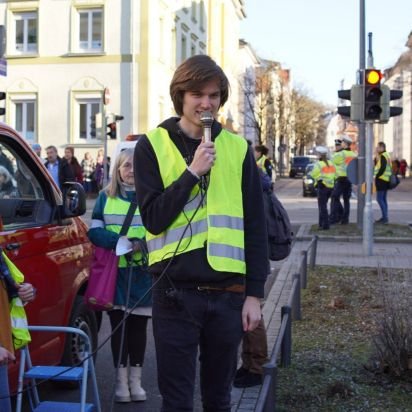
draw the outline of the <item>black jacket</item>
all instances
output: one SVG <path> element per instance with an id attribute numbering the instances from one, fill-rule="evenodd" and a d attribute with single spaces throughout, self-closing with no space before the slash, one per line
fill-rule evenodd
<path id="1" fill-rule="evenodd" d="M 156 155 L 146 135 L 139 139 L 135 149 L 134 166 L 137 198 L 143 222 L 148 231 L 157 235 L 167 229 L 186 204 L 192 189 L 198 183 L 198 179 L 187 170 L 168 188 L 164 189 Z M 258 169 L 252 151 L 249 149 L 243 164 L 242 185 L 244 216 L 245 250 L 246 268 L 246 296 L 264 297 L 264 285 L 267 277 L 268 267 L 267 235 L 264 214 L 261 183 Z M 177 255 L 167 270 L 167 275 L 172 279 L 176 286 L 187 287 L 215 284 L 226 285 L 243 282 L 243 276 L 231 273 L 218 272 L 211 268 L 207 260 L 206 247 Z M 201 141 L 192 139 L 184 135 L 177 125 L 178 118 L 170 118 L 159 126 L 168 130 L 170 137 L 184 158 L 187 164 L 191 163 L 195 151 Z M 168 259 L 150 266 L 150 272 L 156 276 L 160 275 L 167 264 Z M 212 141 L 221 132 L 221 125 L 215 121 L 212 126 Z"/>

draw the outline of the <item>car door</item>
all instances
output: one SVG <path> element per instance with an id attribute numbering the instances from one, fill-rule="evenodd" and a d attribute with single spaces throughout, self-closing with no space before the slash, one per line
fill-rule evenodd
<path id="1" fill-rule="evenodd" d="M 61 219 L 59 214 L 58 193 L 56 186 L 40 161 L 34 157 L 30 149 L 23 145 L 16 136 L 11 136 L 0 131 L 0 174 L 10 163 L 12 167 L 9 172 L 14 189 L 5 195 L 2 189 L 0 175 L 0 246 L 17 267 L 24 273 L 27 282 L 33 283 L 37 290 L 36 300 L 25 307 L 30 325 L 44 325 L 67 326 L 75 297 L 87 277 L 92 248 L 87 238 L 85 225 L 77 218 Z M 63 334 L 32 333 L 31 353 L 34 363 L 59 363 L 63 350 Z"/>

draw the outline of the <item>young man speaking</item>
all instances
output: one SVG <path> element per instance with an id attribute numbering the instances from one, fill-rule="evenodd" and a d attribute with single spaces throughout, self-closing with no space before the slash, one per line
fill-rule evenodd
<path id="1" fill-rule="evenodd" d="M 157 355 L 158 383 L 163 399 L 162 412 L 192 411 L 197 354 L 200 350 L 200 379 L 203 409 L 209 412 L 230 411 L 230 394 L 232 381 L 236 368 L 238 347 L 244 332 L 254 330 L 261 318 L 260 299 L 264 294 L 264 285 L 267 274 L 267 241 L 260 178 L 254 157 L 245 139 L 224 129 L 216 119 L 219 110 L 228 99 L 229 83 L 222 69 L 207 55 L 197 55 L 186 60 L 177 68 L 170 86 L 170 94 L 178 117 L 167 119 L 138 141 L 135 151 L 135 170 L 138 201 L 143 221 L 146 228 L 150 270 L 154 279 L 153 300 L 153 329 Z M 202 121 L 206 111 L 211 123 L 211 140 L 205 139 Z"/>

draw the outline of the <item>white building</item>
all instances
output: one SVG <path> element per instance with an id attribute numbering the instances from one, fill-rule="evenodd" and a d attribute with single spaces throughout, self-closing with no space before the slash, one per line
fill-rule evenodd
<path id="1" fill-rule="evenodd" d="M 244 16 L 243 1 L 225 0 L 173 0 L 169 1 L 157 0 L 0 0 L 0 23 L 6 27 L 7 37 L 6 53 L 7 77 L 0 77 L 0 90 L 7 92 L 5 122 L 16 128 L 29 142 L 38 142 L 44 147 L 53 144 L 62 152 L 65 146 L 73 146 L 79 161 L 87 150 L 95 154 L 103 142 L 91 134 L 91 115 L 104 111 L 124 115 L 124 120 L 118 123 L 118 140 L 129 134 L 142 133 L 155 126 L 163 119 L 174 113 L 169 94 L 169 83 L 177 64 L 193 54 L 207 53 L 221 65 L 231 81 L 233 95 L 222 113 L 223 123 L 231 115 L 237 128 L 239 123 L 237 109 L 237 66 L 238 38 L 239 22 Z M 110 91 L 110 102 L 104 106 L 105 91 Z M 108 154 L 112 152 L 117 141 L 109 141 Z"/>

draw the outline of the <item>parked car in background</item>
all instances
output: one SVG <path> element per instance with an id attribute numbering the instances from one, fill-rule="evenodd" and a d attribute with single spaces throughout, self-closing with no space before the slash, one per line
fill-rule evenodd
<path id="1" fill-rule="evenodd" d="M 293 178 L 298 176 L 302 176 L 305 172 L 306 167 L 309 163 L 313 163 L 317 160 L 316 156 L 310 155 L 306 155 L 308 156 L 295 156 L 291 159 L 291 163 L 290 168 L 289 177 Z"/>
<path id="2" fill-rule="evenodd" d="M 302 191 L 303 197 L 312 196 L 317 196 L 317 191 L 314 185 L 314 180 L 310 175 L 311 171 L 313 170 L 314 164 L 315 163 L 309 163 L 306 167 L 302 180 Z"/>
<path id="3" fill-rule="evenodd" d="M 2 161 L 8 161 L 12 166 L 13 194 L 0 197 L 0 246 L 11 260 L 25 276 L 25 280 L 33 285 L 37 290 L 37 298 L 26 306 L 29 325 L 60 326 L 70 326 L 79 328 L 89 335 L 93 349 L 97 349 L 98 315 L 86 306 L 82 299 L 87 284 L 93 247 L 87 236 L 87 226 L 79 216 L 85 213 L 86 199 L 83 187 L 78 183 L 65 183 L 61 191 L 38 156 L 34 152 L 27 141 L 20 137 L 16 131 L 4 124 L 0 123 L 0 149 Z M 57 364 L 74 365 L 83 358 L 84 344 L 78 335 L 55 333 L 33 332 L 30 350 L 33 365 L 48 365 Z M 10 364 L 10 384 L 13 391 L 17 385 L 17 364 Z"/>

